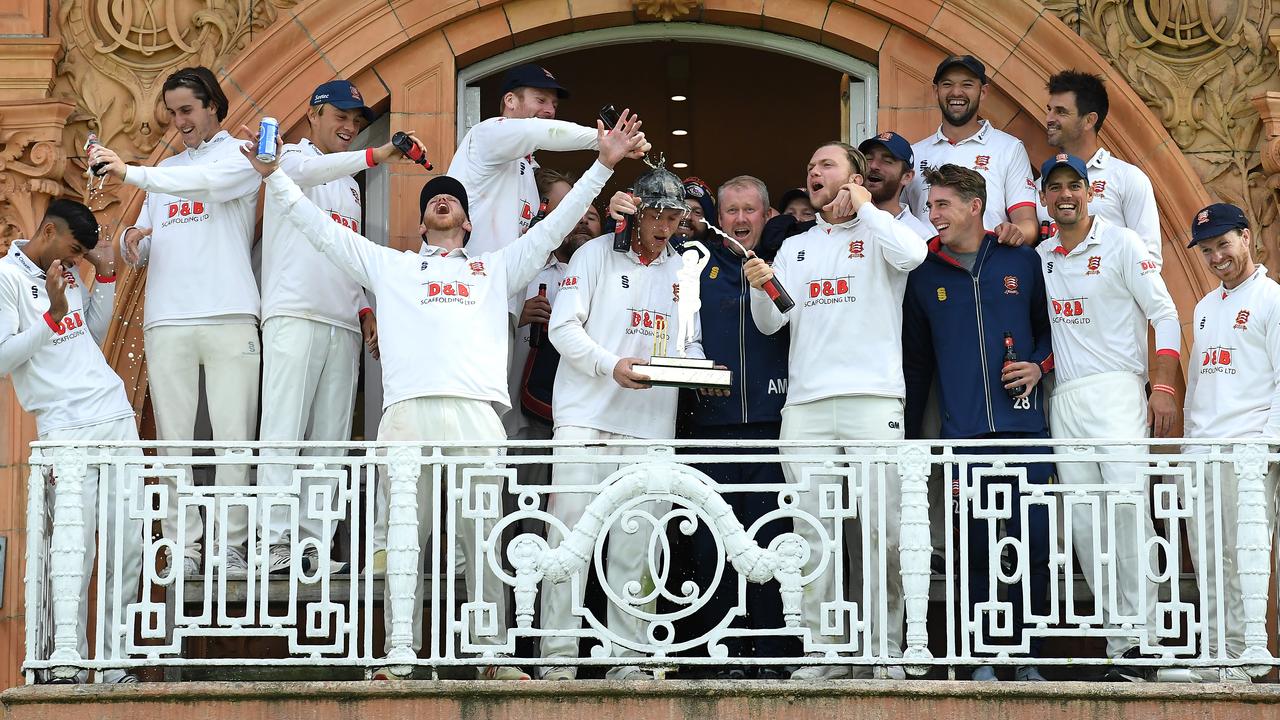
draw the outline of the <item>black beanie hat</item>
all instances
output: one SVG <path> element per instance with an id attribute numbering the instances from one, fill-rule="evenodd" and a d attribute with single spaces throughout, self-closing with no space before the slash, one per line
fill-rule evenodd
<path id="1" fill-rule="evenodd" d="M 469 220 L 469 202 L 465 187 L 458 180 L 446 175 L 440 175 L 428 181 L 424 186 L 420 195 L 420 207 L 419 218 L 421 218 L 430 199 L 441 194 L 453 196 L 459 201 L 465 215 Z"/>

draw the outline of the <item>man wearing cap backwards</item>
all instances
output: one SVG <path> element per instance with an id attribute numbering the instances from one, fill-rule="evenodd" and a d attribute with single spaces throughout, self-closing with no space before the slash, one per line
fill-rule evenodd
<path id="1" fill-rule="evenodd" d="M 550 72 L 535 64 L 524 64 L 508 70 L 501 85 L 501 116 L 484 120 L 470 129 L 459 144 L 449 168 L 449 175 L 466 186 L 476 219 L 468 247 L 472 252 L 481 253 L 505 247 L 529 229 L 530 222 L 541 204 L 533 171 L 539 166 L 532 155 L 536 150 L 565 151 L 596 149 L 596 129 L 555 119 L 559 101 L 570 96 Z"/>
<path id="2" fill-rule="evenodd" d="M 1049 94 L 1045 118 L 1048 143 L 1061 152 L 1084 159 L 1089 170 L 1093 199 L 1090 203 L 1091 214 L 1132 230 L 1138 234 L 1157 263 L 1161 263 L 1162 251 L 1158 210 L 1151 182 L 1140 169 L 1114 156 L 1101 146 L 1098 135 L 1108 114 L 1108 95 L 1100 76 L 1073 70 L 1065 70 L 1051 77 L 1046 85 Z M 1037 204 L 1041 221 L 1052 220 L 1043 205 Z"/>
<path id="3" fill-rule="evenodd" d="M 864 185 L 871 194 L 873 203 L 876 207 L 889 213 L 909 227 L 924 239 L 929 241 L 936 235 L 932 227 L 915 216 L 910 207 L 901 204 L 899 199 L 904 188 L 910 185 L 915 175 L 913 162 L 914 158 L 912 147 L 904 138 L 891 130 L 864 141 L 858 147 L 867 159 L 867 175 Z"/>
<path id="4" fill-rule="evenodd" d="M 908 274 L 928 255 L 925 241 L 889 213 L 876 207 L 863 184 L 867 171 L 863 153 L 844 143 L 830 142 L 818 147 L 807 166 L 809 198 L 820 211 L 814 228 L 785 240 L 772 267 L 758 256 L 746 262 L 753 320 L 760 331 L 770 335 L 790 324 L 788 395 L 782 411 L 781 439 L 822 442 L 898 440 L 903 438 L 902 303 Z M 864 570 L 870 581 L 871 596 L 859 605 L 867 631 L 850 643 L 843 630 L 854 620 L 838 609 L 838 632 L 822 635 L 824 608 L 843 600 L 841 550 L 834 547 L 825 572 L 805 589 L 802 620 L 809 632 L 805 645 L 816 656 L 828 651 L 862 652 L 881 658 L 902 655 L 899 641 L 903 619 L 901 575 L 897 568 L 900 512 L 896 473 L 891 465 L 885 467 L 883 492 L 875 477 L 864 478 L 866 491 L 859 499 L 859 517 L 870 518 L 868 557 L 873 560 Z M 799 485 L 797 507 L 815 518 L 821 517 L 821 485 L 833 483 L 833 476 L 818 465 L 789 463 L 783 467 L 788 482 Z M 813 551 L 803 571 L 811 574 L 822 560 L 822 535 L 808 522 L 795 521 L 795 532 L 804 537 Z M 797 304 L 786 314 L 779 311 L 761 288 L 775 275 Z M 850 666 L 829 665 L 804 667 L 791 674 L 796 679 L 825 679 L 849 676 Z M 882 546 L 888 563 L 883 576 L 878 570 L 878 558 Z M 824 519 L 826 537 L 835 537 L 831 519 Z M 888 613 L 888 628 L 877 621 L 881 607 Z M 900 665 L 887 670 L 894 677 L 905 677 Z M 804 453 L 803 449 L 790 448 L 784 453 Z M 880 528 L 880 504 L 886 520 Z M 833 450 L 821 446 L 816 452 L 829 453 Z"/>
<path id="5" fill-rule="evenodd" d="M 1275 444 L 1280 430 L 1280 286 L 1268 277 L 1266 268 L 1251 258 L 1252 234 L 1242 209 L 1218 202 L 1201 210 L 1191 221 L 1192 247 L 1198 247 L 1210 272 L 1222 282 L 1198 303 L 1194 312 L 1192 359 L 1188 372 L 1184 432 L 1187 438 L 1256 438 Z M 1244 649 L 1244 608 L 1236 557 L 1239 499 L 1234 463 L 1224 461 L 1219 468 L 1206 468 L 1206 478 L 1199 490 L 1201 501 L 1186 500 L 1185 479 L 1182 488 L 1187 508 L 1197 502 L 1204 505 L 1204 523 L 1202 531 L 1198 513 L 1187 525 L 1192 562 L 1197 565 L 1198 581 L 1208 598 L 1203 613 L 1207 626 L 1200 638 L 1211 657 L 1239 657 Z M 1249 675 L 1240 666 L 1221 669 L 1204 668 L 1196 671 L 1202 681 L 1252 682 Z M 1271 538 L 1280 465 L 1272 465 L 1265 478 L 1265 513 Z M 1217 512 L 1221 512 L 1222 556 L 1199 569 L 1201 537 L 1209 554 L 1213 553 Z M 1185 452 L 1207 452 L 1208 446 L 1192 445 Z M 1221 471 L 1220 485 L 1210 479 L 1209 472 Z M 1212 569 L 1222 567 L 1222 578 L 1215 578 Z M 1223 612 L 1225 628 L 1219 622 L 1218 613 Z M 1225 598 L 1217 592 L 1221 580 Z"/>
<path id="6" fill-rule="evenodd" d="M 607 448 L 592 444 L 611 439 L 668 439 L 674 437 L 677 389 L 649 386 L 641 369 L 633 367 L 654 355 L 676 353 L 675 339 L 684 335 L 678 324 L 677 289 L 681 258 L 670 244 L 681 218 L 689 212 L 680 178 L 658 167 L 639 177 L 630 191 L 639 198 L 637 219 L 630 249 L 616 253 L 609 235 L 588 242 L 574 254 L 551 314 L 549 336 L 561 356 L 553 394 L 554 440 L 575 442 L 579 447 L 555 448 L 555 454 L 643 454 L 645 448 Z M 626 583 L 645 582 L 649 563 L 651 526 L 643 522 L 639 532 L 627 532 L 615 524 L 609 537 L 607 582 L 620 597 L 627 597 Z M 541 593 L 541 623 L 544 630 L 576 630 L 581 627 L 582 582 L 544 583 Z M 576 677 L 576 667 L 555 665 L 557 659 L 578 657 L 578 638 L 571 636 L 543 636 L 540 655 L 547 660 L 544 679 L 569 680 Z M 598 484 L 617 469 L 616 465 L 560 464 L 553 467 L 552 484 L 558 487 Z M 549 497 L 548 511 L 570 530 L 578 523 L 594 495 L 588 493 L 558 492 Z M 606 622 L 611 633 L 643 643 L 642 622 L 610 602 Z M 633 665 L 610 668 L 606 677 L 617 680 L 652 679 L 650 674 Z M 667 503 L 648 502 L 634 509 L 661 518 Z M 695 332 L 695 341 L 686 348 L 687 357 L 705 357 Z M 548 528 L 548 543 L 555 548 L 564 538 L 556 527 Z M 635 652 L 615 645 L 614 653 L 626 656 Z"/>
<path id="7" fill-rule="evenodd" d="M 521 241 L 488 253 L 474 254 L 464 248 L 471 228 L 467 194 L 460 182 L 448 176 L 435 177 L 424 186 L 420 199 L 422 246 L 418 252 L 397 251 L 377 245 L 338 223 L 308 200 L 277 163 L 262 163 L 248 143 L 241 151 L 267 180 L 268 192 L 286 217 L 314 246 L 353 279 L 376 294 L 384 321 L 379 340 L 383 365 L 384 409 L 377 439 L 397 441 L 503 441 L 506 437 L 494 406 L 508 409 L 505 369 L 509 297 L 526 287 L 580 217 L 624 156 L 640 157 L 639 121 L 624 110 L 618 124 L 607 132 L 601 123 L 598 128 L 599 158 L 561 203 Z M 494 604 L 495 635 L 481 637 L 465 631 L 464 642 L 501 646 L 507 642 L 505 587 L 492 573 L 485 576 L 483 602 Z M 420 549 L 437 521 L 429 467 L 424 467 L 419 477 L 417 512 Z M 469 597 L 475 593 L 477 568 L 489 569 L 478 561 L 471 521 L 464 519 L 457 539 L 465 562 Z M 414 573 L 414 649 L 421 649 L 421 561 Z M 518 668 L 492 666 L 477 669 L 481 679 L 528 679 Z M 494 454 L 493 449 L 444 450 L 445 454 Z M 499 478 L 477 476 L 472 485 L 489 483 L 501 490 Z M 395 677 L 391 668 L 383 668 L 374 677 Z M 387 613 L 388 643 L 391 636 L 391 613 Z"/>
<path id="8" fill-rule="evenodd" d="M 1092 195 L 1085 163 L 1075 156 L 1060 154 L 1043 163 L 1040 199 L 1057 225 L 1057 233 L 1039 245 L 1049 309 L 1057 382 L 1050 407 L 1050 427 L 1053 438 L 1146 438 L 1149 426 L 1157 437 L 1169 437 L 1178 412 L 1173 385 L 1179 369 L 1180 332 L 1176 310 L 1155 261 L 1135 232 L 1088 214 Z M 1150 643 L 1155 645 L 1157 586 L 1146 579 L 1154 558 L 1141 563 L 1139 555 L 1154 532 L 1148 510 L 1147 483 L 1142 464 L 1115 462 L 1058 462 L 1057 474 L 1064 485 L 1109 485 L 1116 490 L 1110 496 L 1120 501 L 1112 514 L 1105 509 L 1106 497 L 1092 495 L 1102 503 L 1103 526 L 1094 528 L 1090 505 L 1078 504 L 1071 518 L 1075 553 L 1108 631 L 1108 656 L 1118 661 L 1143 657 L 1138 633 L 1120 628 L 1121 623 L 1143 624 Z M 1150 668 L 1115 664 L 1104 678 L 1113 681 L 1151 680 Z M 1147 398 L 1147 323 L 1155 328 L 1156 357 L 1150 371 L 1152 394 Z M 1100 447 L 1098 453 L 1132 452 L 1132 448 Z M 1146 607 L 1140 607 L 1140 584 L 1146 582 Z M 1101 565 L 1103 552 L 1111 558 L 1111 567 Z M 1109 578 L 1114 571 L 1117 583 L 1113 589 Z"/>
<path id="9" fill-rule="evenodd" d="M 199 397 L 199 376 L 203 369 L 208 413 L 214 442 L 250 441 L 257 421 L 260 360 L 258 325 L 260 299 L 251 261 L 259 178 L 237 150 L 240 143 L 221 127 L 229 105 L 212 72 L 202 66 L 172 72 L 163 83 L 163 100 L 185 149 L 151 168 L 127 165 L 113 152 L 100 145 L 91 150 L 90 163 L 107 163 L 109 174 L 148 192 L 135 224 L 124 231 L 121 244 L 122 259 L 135 266 L 148 265 L 144 326 L 149 391 L 155 413 L 157 436 L 161 441 L 190 441 L 194 437 Z M 225 510 L 226 548 L 215 548 L 214 566 L 230 577 L 245 574 L 249 516 L 240 504 Z M 197 504 L 191 502 L 185 510 L 182 525 L 190 544 L 184 548 L 184 572 L 195 575 L 211 538 L 222 538 L 221 528 L 207 532 Z M 249 468 L 242 463 L 217 466 L 214 482 L 220 486 L 247 486 Z M 170 502 L 162 523 L 164 537 L 176 542 L 178 535 L 178 493 L 170 487 Z M 181 468 L 178 485 L 191 485 L 190 468 Z M 223 517 L 222 508 L 215 507 L 209 518 Z"/>
<path id="10" fill-rule="evenodd" d="M 981 101 L 989 90 L 984 64 L 970 55 L 946 57 L 937 67 L 933 81 L 934 90 L 943 121 L 936 133 L 914 144 L 916 175 L 906 189 L 905 200 L 921 220 L 927 222 L 928 188 L 922 173 L 926 169 L 949 163 L 972 169 L 983 174 L 987 190 L 987 207 L 984 217 L 984 229 L 993 230 L 1004 244 L 1036 243 L 1038 237 L 1035 186 L 1027 153 L 1021 141 L 991 125 L 989 121 L 978 117 Z"/>
<path id="11" fill-rule="evenodd" d="M 906 385 L 906 437 L 922 438 L 927 400 L 936 375 L 942 420 L 940 437 L 966 439 L 1023 439 L 1026 447 L 956 448 L 956 454 L 1048 454 L 1048 449 L 1034 444 L 1048 435 L 1040 378 L 1052 368 L 1049 324 L 1039 257 L 1030 246 L 1003 246 L 983 225 L 985 183 L 979 172 L 947 163 L 928 170 L 930 221 L 939 230 L 927 260 L 909 274 L 904 305 L 903 346 Z M 1003 475 L 976 480 L 974 470 L 991 466 L 974 460 L 967 465 L 970 509 L 958 507 L 954 511 L 966 513 L 969 607 L 976 628 L 974 655 L 992 655 L 1000 646 L 1021 646 L 1026 611 L 1040 617 L 1048 614 L 1049 554 L 1047 509 L 1043 503 L 1026 503 L 1020 482 Z M 1005 513 L 1007 535 L 1025 542 L 1028 576 L 1010 584 L 1008 595 L 1012 610 L 1007 622 L 982 609 L 990 599 L 992 545 L 1000 536 L 994 519 Z M 1053 465 L 1041 462 L 1008 465 L 1008 472 L 1025 472 L 1026 484 L 1048 484 Z M 1015 669 L 1016 680 L 1045 680 L 1036 667 L 1028 664 Z M 973 671 L 974 680 L 997 680 L 995 667 L 983 664 Z M 1006 336 L 1022 360 L 1004 365 Z M 1036 636 L 1028 640 L 1030 657 L 1040 657 L 1043 639 Z M 1012 636 L 999 637 L 992 631 L 995 624 L 1012 628 Z M 1024 607 L 1023 583 L 1029 583 L 1030 608 Z M 991 500 L 993 492 L 1006 493 L 999 500 Z M 938 503 L 946 519 L 945 503 Z"/>
<path id="12" fill-rule="evenodd" d="M 362 287 L 311 245 L 291 223 L 284 221 L 269 195 L 263 213 L 262 287 L 263 379 L 260 439 L 264 441 L 348 441 L 350 436 L 362 338 L 374 358 L 378 357 L 376 321 Z M 363 231 L 360 190 L 352 174 L 401 155 L 390 143 L 357 151 L 348 150 L 354 137 L 376 117 L 351 81 L 337 80 L 324 83 L 314 90 L 307 115 L 311 137 L 283 147 L 279 166 L 302 189 L 305 196 L 338 223 L 358 233 Z M 327 502 L 336 503 L 336 479 L 309 478 L 303 481 L 292 547 L 305 541 L 304 568 L 309 573 L 320 555 L 327 555 L 336 523 L 316 518 L 306 510 L 317 505 L 310 497 L 312 485 L 328 485 Z M 273 505 L 262 539 L 271 545 L 271 571 L 284 570 L 290 566 L 290 511 L 285 505 Z M 263 464 L 259 470 L 259 485 L 288 486 L 293 474 L 290 466 Z M 303 454 L 330 454 L 318 448 Z"/>

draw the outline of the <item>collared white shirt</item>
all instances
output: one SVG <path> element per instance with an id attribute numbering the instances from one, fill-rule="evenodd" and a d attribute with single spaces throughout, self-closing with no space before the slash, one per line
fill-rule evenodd
<path id="1" fill-rule="evenodd" d="M 360 333 L 359 313 L 367 304 L 363 288 L 312 246 L 297 228 L 283 217 L 268 194 L 263 214 L 262 267 L 262 320 L 278 316 L 298 317 L 337 326 Z M 280 166 L 301 189 L 306 197 L 338 223 L 358 233 L 363 233 L 361 195 L 353 174 L 372 166 L 372 154 L 364 150 L 325 154 L 306 138 L 297 143 L 285 145 L 280 156 Z"/>
<path id="2" fill-rule="evenodd" d="M 1008 220 L 1010 212 L 1021 207 L 1036 208 L 1036 189 L 1027 152 L 1022 142 L 1013 136 L 994 127 L 986 120 L 982 120 L 978 130 L 974 135 L 953 144 L 944 135 L 941 127 L 932 135 L 914 144 L 915 175 L 904 192 L 904 199 L 923 223 L 929 226 L 927 204 L 929 187 L 922 171 L 946 164 L 953 164 L 980 172 L 986 182 L 987 201 L 983 219 L 985 229 L 991 230 Z"/>
<path id="3" fill-rule="evenodd" d="M 222 130 L 208 141 L 163 160 L 155 167 L 128 166 L 124 181 L 148 191 L 134 228 L 151 228 L 153 232 L 139 243 L 139 254 L 149 267 L 145 293 L 144 327 L 257 321 L 261 303 L 251 260 L 257 198 L 262 179 L 239 150 L 242 142 Z"/>
<path id="4" fill-rule="evenodd" d="M 1128 228 L 1138 234 L 1158 264 L 1162 264 L 1162 243 L 1158 210 L 1151 182 L 1141 169 L 1114 156 L 1101 146 L 1086 163 L 1093 197 L 1089 204 L 1089 214 L 1104 218 L 1113 224 Z M 1046 209 L 1038 200 L 1042 179 L 1037 179 L 1037 212 L 1041 222 L 1053 222 Z M 1056 227 L 1051 227 L 1050 234 L 1056 234 Z"/>
<path id="5" fill-rule="evenodd" d="M 612 234 L 590 240 L 574 253 L 554 304 L 548 334 L 561 356 L 553 388 L 553 414 L 555 427 L 572 426 L 591 428 L 634 438 L 674 438 L 677 390 L 670 387 L 653 387 L 642 390 L 622 389 L 611 375 L 621 357 L 649 358 L 655 355 L 676 355 L 679 335 L 678 276 L 683 261 L 669 245 L 648 265 L 643 264 L 633 250 L 622 254 L 612 249 Z M 686 349 L 687 357 L 704 358 L 700 340 L 700 316 L 694 314 L 695 340 Z"/>
<path id="6" fill-rule="evenodd" d="M 750 290 L 752 319 L 761 332 L 769 335 L 790 324 L 789 372 L 786 407 L 837 396 L 868 395 L 904 398 L 901 333 L 903 300 L 909 272 L 925 260 L 928 252 L 926 241 L 888 213 L 866 202 L 853 219 L 833 226 L 819 212 L 814 228 L 786 239 L 776 256 L 773 271 L 796 305 L 784 315 L 762 290 Z"/>
<path id="7" fill-rule="evenodd" d="M 1209 438 L 1280 437 L 1280 285 L 1269 278 L 1265 267 L 1258 265 L 1253 275 L 1231 290 L 1220 285 L 1198 302 L 1193 317 L 1193 345 L 1188 370 L 1184 432 L 1186 437 Z"/>
<path id="8" fill-rule="evenodd" d="M 10 375 L 20 406 L 35 415 L 38 432 L 43 437 L 54 431 L 83 427 L 134 416 L 121 379 L 107 363 L 97 342 L 105 335 L 111 319 L 115 290 L 114 279 L 99 279 L 87 301 L 77 269 L 65 269 L 67 312 L 55 329 L 48 313 L 50 302 L 45 288 L 46 274 L 24 254 L 26 240 L 18 240 L 0 262 L 0 376 Z"/>
<path id="9" fill-rule="evenodd" d="M 1148 348 L 1146 327 L 1149 322 L 1157 327 L 1157 347 L 1177 347 L 1177 313 L 1158 266 L 1134 231 L 1094 217 L 1088 236 L 1068 254 L 1056 235 L 1037 246 L 1044 271 L 1056 372 L 1060 383 L 1105 372 L 1126 371 L 1146 378 Z M 1172 346 L 1167 335 L 1172 324 Z"/>

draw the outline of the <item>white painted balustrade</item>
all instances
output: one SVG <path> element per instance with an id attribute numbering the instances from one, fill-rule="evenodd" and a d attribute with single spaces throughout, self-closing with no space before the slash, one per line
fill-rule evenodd
<path id="1" fill-rule="evenodd" d="M 688 666 L 839 664 L 905 667 L 912 675 L 941 675 L 963 665 L 1105 665 L 1105 657 L 1069 657 L 1092 645 L 1077 638 L 1137 637 L 1145 659 L 1125 662 L 1165 669 L 1241 666 L 1257 677 L 1275 668 L 1267 625 L 1275 515 L 1274 478 L 1280 454 L 1240 440 L 1182 454 L 1178 445 L 1042 441 L 1054 455 L 1019 454 L 1027 441 L 989 441 L 1008 450 L 970 455 L 968 443 L 786 448 L 791 454 L 718 455 L 727 441 L 605 444 L 646 448 L 642 454 L 600 455 L 562 446 L 556 461 L 620 466 L 596 486 L 521 485 L 518 467 L 551 463 L 553 443 L 513 442 L 501 456 L 453 444 L 359 443 L 327 446 L 328 455 L 280 455 L 254 444 L 162 445 L 150 442 L 93 446 L 35 442 L 30 459 L 26 556 L 27 678 L 32 682 L 109 669 L 276 666 L 379 667 L 510 665 L 538 668 L 538 638 L 566 635 L 596 642 L 582 657 L 555 665 L 641 665 L 661 673 Z M 542 595 L 553 582 L 586 587 L 592 574 L 604 578 L 608 533 L 638 533 L 646 538 L 643 578 L 602 588 L 603 603 L 638 621 L 639 636 L 609 629 L 599 603 L 576 606 L 582 629 L 542 628 L 538 612 Z M 1108 460 L 1133 469 L 1126 485 L 1030 484 L 1023 463 L 1047 459 L 1062 464 Z M 1017 514 L 1025 528 L 1035 507 L 1048 519 L 1048 602 L 1032 607 L 1030 542 L 997 531 Z M 716 485 L 697 466 L 742 462 L 803 464 L 798 484 Z M 196 482 L 220 464 L 282 464 L 294 468 L 290 485 L 231 487 Z M 766 584 L 781 596 L 782 613 L 775 627 L 743 628 L 748 583 Z M 786 658 L 727 657 L 726 640 L 770 635 L 790 638 L 797 654 Z M 248 514 L 248 573 L 232 572 L 222 542 L 231 512 Z M 265 529 L 274 507 L 288 515 L 291 566 L 272 574 Z M 186 523 L 187 507 L 199 508 L 208 535 L 198 575 L 169 560 L 197 539 Z M 140 578 L 114 573 L 112 588 L 83 593 L 86 553 L 99 580 L 132 554 L 142 557 Z M 192 657 L 192 642 L 225 637 L 251 638 L 242 657 Z M 592 499 L 580 522 L 567 528 L 546 509 L 565 493 L 588 493 Z M 743 493 L 763 493 L 776 507 L 745 528 L 727 500 Z M 990 600 L 971 607 L 970 557 L 983 537 Z M 97 547 L 86 547 L 84 499 L 88 482 L 97 482 Z M 872 543 L 867 516 L 885 520 L 901 513 L 898 543 Z M 901 649 L 893 647 L 894 601 L 871 590 L 901 583 Z M 429 540 L 418 547 L 420 492 L 435 493 Z M 692 557 L 681 543 L 697 531 L 710 532 L 717 553 Z M 730 567 L 737 573 L 727 606 L 713 608 L 712 593 Z M 1012 597 L 1020 590 L 1023 632 L 1015 643 Z M 832 597 L 812 598 L 814 580 L 830 573 Z M 1244 617 L 1234 622 L 1222 601 L 1238 592 Z M 166 512 L 177 518 L 177 537 L 166 539 L 158 531 Z M 414 648 L 413 609 L 422 601 L 421 651 Z M 714 580 L 701 586 L 679 571 L 693 564 Z M 1126 514 L 1151 517 L 1156 533 L 1147 537 L 1143 522 L 1116 523 Z M 1049 657 L 1027 659 L 1034 638 L 1047 639 Z M 322 539 L 299 539 L 299 520 L 321 529 Z M 79 617 L 87 609 L 94 630 L 84 649 Z M 1082 568 L 1071 548 L 1083 542 L 1091 567 Z M 386 513 L 386 540 L 373 537 L 378 514 Z M 424 593 L 413 595 L 418 567 L 425 567 Z M 473 588 L 463 581 L 468 560 L 477 564 Z M 703 620 L 695 634 L 681 629 L 695 615 Z M 551 547 L 546 530 L 554 526 L 564 540 Z M 478 549 L 473 560 L 462 551 L 466 538 Z M 1234 563 L 1239 589 L 1222 572 Z M 1243 648 L 1227 650 L 1232 634 L 1243 638 Z M 381 612 L 391 614 L 383 647 Z M 776 447 L 779 443 L 743 442 L 741 447 Z M 385 541 L 385 572 L 376 552 Z M 806 618 L 806 601 L 821 612 Z M 506 608 L 485 599 L 506 596 Z"/>

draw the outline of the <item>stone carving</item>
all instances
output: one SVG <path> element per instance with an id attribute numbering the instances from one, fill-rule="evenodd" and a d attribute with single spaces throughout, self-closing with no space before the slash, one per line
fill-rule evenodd
<path id="1" fill-rule="evenodd" d="M 61 127 L 73 107 L 69 102 L 52 100 L 27 103 L 0 104 L 0 255 L 4 254 L 13 240 L 31 235 L 51 200 L 61 194 L 60 178 L 65 159 L 61 137 Z"/>
<path id="2" fill-rule="evenodd" d="M 1158 116 L 1212 194 L 1244 208 L 1255 230 L 1255 252 L 1261 261 L 1280 251 L 1280 225 L 1277 221 L 1277 190 L 1280 179 L 1263 167 L 1259 147 L 1260 117 L 1250 99 L 1267 90 L 1280 90 L 1276 55 L 1264 42 L 1276 12 L 1270 0 L 1172 0 L 1045 0 L 1044 4 L 1109 60 Z"/>
<path id="3" fill-rule="evenodd" d="M 653 18 L 668 22 L 678 18 L 683 18 L 689 15 L 702 5 L 701 0 L 633 0 L 633 5 L 636 11 L 643 17 Z"/>

